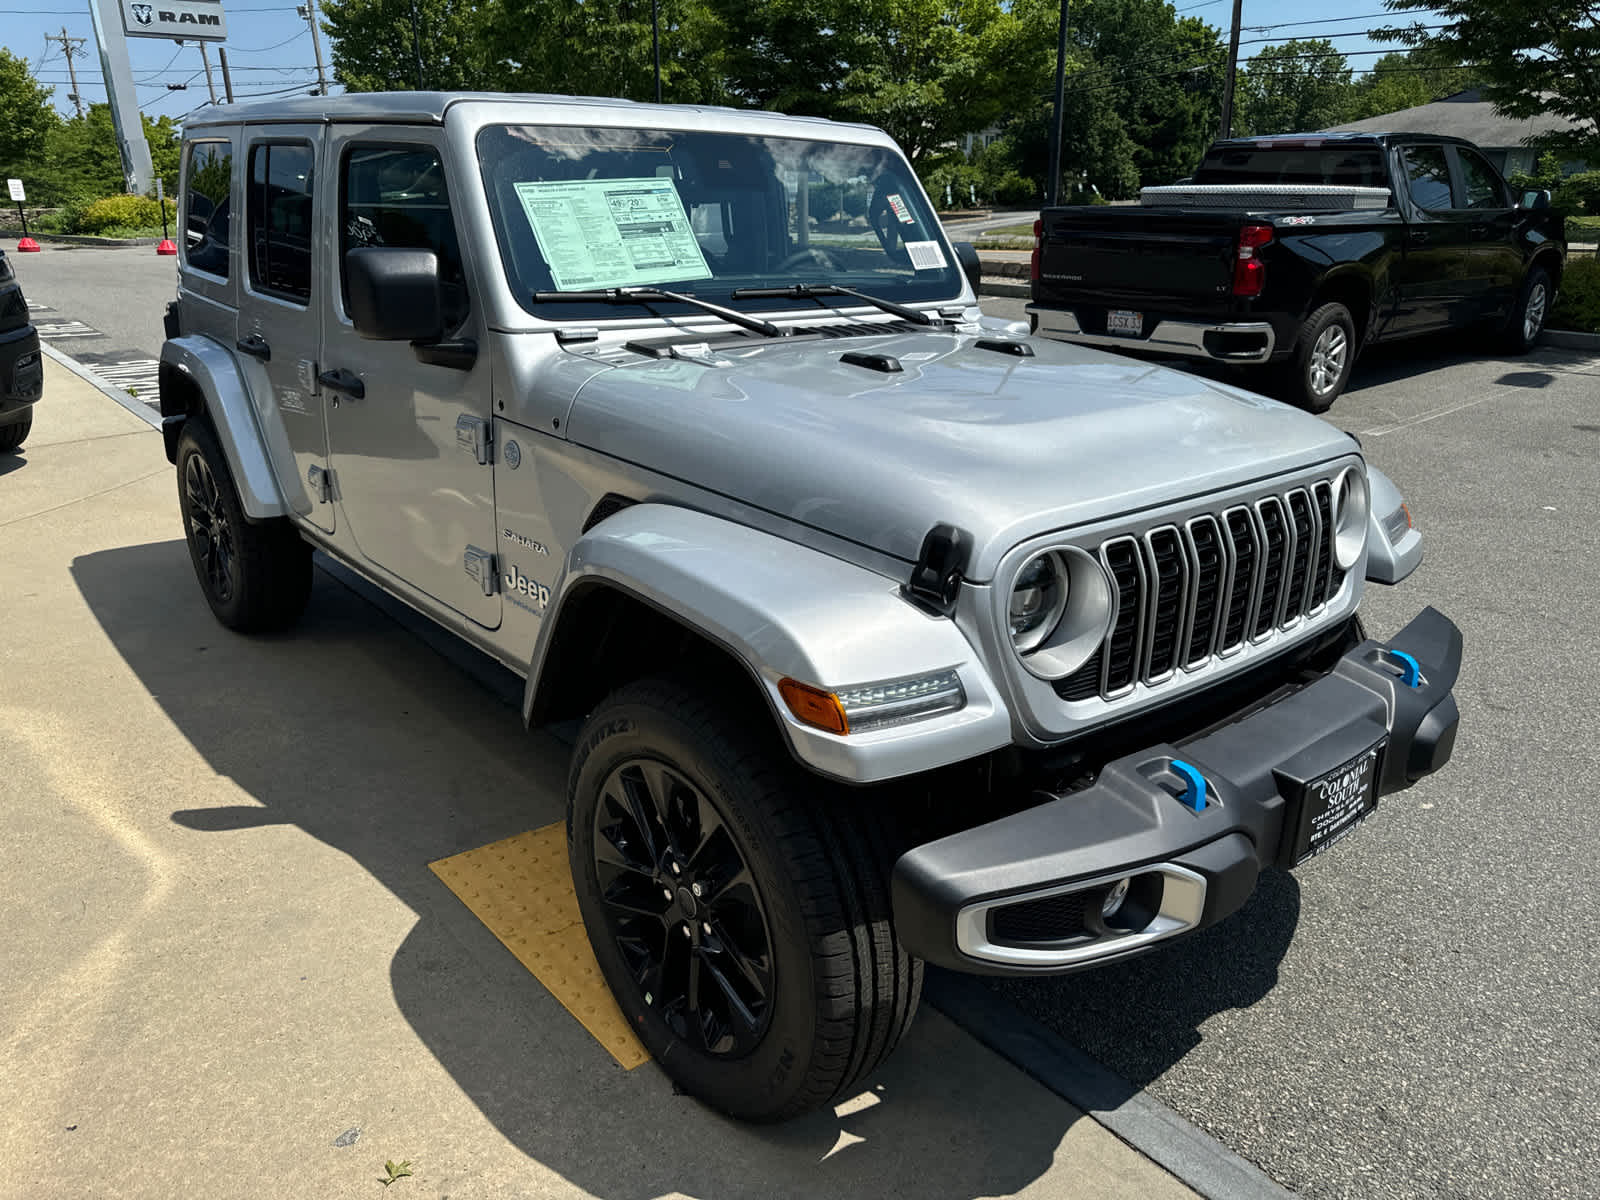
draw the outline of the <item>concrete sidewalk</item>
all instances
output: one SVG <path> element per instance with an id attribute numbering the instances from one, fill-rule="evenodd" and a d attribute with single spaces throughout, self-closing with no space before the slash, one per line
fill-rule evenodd
<path id="1" fill-rule="evenodd" d="M 737 1126 L 678 1094 L 653 1065 L 625 1072 L 427 869 L 428 862 L 561 819 L 566 749 L 523 732 L 513 711 L 343 585 L 321 572 L 304 625 L 285 637 L 243 638 L 220 629 L 202 601 L 179 529 L 173 473 L 150 425 L 51 360 L 33 434 L 21 454 L 0 456 L 0 782 L 5 937 L 0 973 L 0 1196 L 378 1196 L 386 1159 L 412 1163 L 392 1195 L 658 1197 L 1181 1197 L 1193 1192 L 927 1007 L 894 1061 L 840 1108 L 774 1129 Z"/>

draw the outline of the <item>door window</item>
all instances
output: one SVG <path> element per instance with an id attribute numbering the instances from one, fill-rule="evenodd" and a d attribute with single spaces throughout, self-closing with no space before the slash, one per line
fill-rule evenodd
<path id="1" fill-rule="evenodd" d="M 261 143 L 250 149 L 250 191 L 248 209 L 250 283 L 256 290 L 307 305 L 311 293 L 313 214 L 313 151 L 308 143 Z"/>
<path id="2" fill-rule="evenodd" d="M 437 151 L 429 146 L 391 145 L 354 145 L 344 153 L 341 178 L 340 262 L 349 249 L 374 246 L 432 250 L 438 258 L 442 306 L 446 327 L 453 330 L 465 320 L 469 309 L 467 290 L 459 243 L 449 205 L 443 166 Z M 341 265 L 342 293 L 348 310 L 348 283 Z"/>
<path id="3" fill-rule="evenodd" d="M 184 181 L 184 253 L 187 266 L 226 279 L 229 275 L 232 163 L 232 141 L 219 140 L 192 143 L 189 150 Z"/>
<path id="4" fill-rule="evenodd" d="M 1431 211 L 1448 210 L 1453 206 L 1449 174 L 1443 146 L 1414 146 L 1405 150 L 1403 155 L 1411 200 L 1418 208 Z"/>
<path id="5" fill-rule="evenodd" d="M 1465 191 L 1465 207 L 1469 209 L 1502 209 L 1508 207 L 1500 180 L 1481 156 L 1466 148 L 1457 147 L 1457 156 L 1462 172 Z"/>

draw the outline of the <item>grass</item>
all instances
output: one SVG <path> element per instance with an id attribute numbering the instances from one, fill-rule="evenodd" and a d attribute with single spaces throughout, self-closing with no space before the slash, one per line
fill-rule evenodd
<path id="1" fill-rule="evenodd" d="M 1600 216 L 1573 216 L 1566 219 L 1566 232 L 1569 242 L 1600 243 Z"/>
<path id="2" fill-rule="evenodd" d="M 1025 239 L 1012 237 L 1006 238 L 997 238 L 986 234 L 974 239 L 973 245 L 979 250 L 1032 250 L 1034 244 L 1031 236 Z"/>

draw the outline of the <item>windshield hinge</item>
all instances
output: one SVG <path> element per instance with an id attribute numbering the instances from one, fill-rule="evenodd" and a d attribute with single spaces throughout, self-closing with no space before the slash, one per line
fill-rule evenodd
<path id="1" fill-rule="evenodd" d="M 949 524 L 939 524 L 931 528 L 924 538 L 917 562 L 913 567 L 909 581 L 902 588 L 902 594 L 913 603 L 928 611 L 948 616 L 954 615 L 963 576 L 973 545 L 973 536 L 966 531 Z"/>

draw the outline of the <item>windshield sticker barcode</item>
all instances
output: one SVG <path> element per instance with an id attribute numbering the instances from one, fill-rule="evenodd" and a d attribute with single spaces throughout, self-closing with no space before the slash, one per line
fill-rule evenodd
<path id="1" fill-rule="evenodd" d="M 914 270 L 935 270 L 944 269 L 948 264 L 938 241 L 922 241 L 920 242 L 906 242 L 905 247 Z"/>

